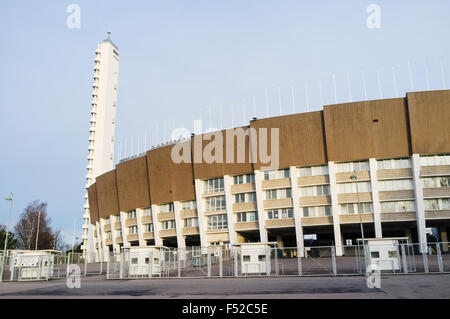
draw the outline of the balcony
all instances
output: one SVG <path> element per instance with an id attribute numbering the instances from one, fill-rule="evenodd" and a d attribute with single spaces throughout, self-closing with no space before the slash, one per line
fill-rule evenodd
<path id="1" fill-rule="evenodd" d="M 274 189 L 281 188 L 289 188 L 291 187 L 291 183 L 290 178 L 285 178 L 281 179 L 265 180 L 264 180 L 261 182 L 262 190 Z"/>
<path id="2" fill-rule="evenodd" d="M 107 223 L 109 224 L 105 224 L 104 227 L 104 231 L 107 232 L 111 231 L 111 224 Z"/>
<path id="3" fill-rule="evenodd" d="M 142 216 L 141 219 L 141 223 L 144 224 L 148 224 L 153 223 L 153 219 L 152 216 Z"/>
<path id="4" fill-rule="evenodd" d="M 176 229 L 168 229 L 164 230 L 164 229 L 159 231 L 159 235 L 161 238 L 166 237 L 176 237 Z"/>
<path id="5" fill-rule="evenodd" d="M 123 242 L 123 241 L 122 237 L 116 237 L 115 239 L 115 243 L 118 244 L 124 243 Z"/>
<path id="6" fill-rule="evenodd" d="M 182 235 L 198 235 L 199 233 L 199 227 L 184 227 L 186 228 L 182 228 Z"/>
<path id="7" fill-rule="evenodd" d="M 293 203 L 292 198 L 285 198 L 283 199 L 279 199 L 265 200 L 263 201 L 263 205 L 265 209 L 280 208 L 286 208 L 293 207 Z"/>
<path id="8" fill-rule="evenodd" d="M 251 222 L 239 222 L 235 223 L 235 231 L 242 231 L 255 230 L 259 230 L 259 222 L 255 221 Z"/>
<path id="9" fill-rule="evenodd" d="M 265 221 L 265 224 L 266 228 L 278 228 L 295 227 L 294 220 L 294 218 L 285 218 L 283 219 L 269 219 Z"/>
<path id="10" fill-rule="evenodd" d="M 173 220 L 175 219 L 175 215 L 174 212 L 167 212 L 163 213 L 159 213 L 157 217 L 157 218 L 159 222 L 167 220 Z"/>
<path id="11" fill-rule="evenodd" d="M 114 229 L 116 230 L 120 230 L 121 228 L 121 223 L 119 222 L 115 222 L 114 225 Z"/>
<path id="12" fill-rule="evenodd" d="M 137 241 L 139 240 L 138 235 L 139 234 L 129 234 L 131 235 L 127 235 L 127 241 L 130 242 Z"/>
<path id="13" fill-rule="evenodd" d="M 144 232 L 143 235 L 143 239 L 146 240 L 154 239 L 154 232 Z"/>
<path id="14" fill-rule="evenodd" d="M 133 226 L 137 225 L 137 220 L 136 218 L 132 218 L 130 219 L 126 219 L 125 221 L 125 225 L 126 227 Z"/>

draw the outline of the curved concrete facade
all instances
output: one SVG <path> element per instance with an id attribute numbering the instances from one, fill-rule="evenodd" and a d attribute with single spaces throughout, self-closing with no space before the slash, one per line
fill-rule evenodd
<path id="1" fill-rule="evenodd" d="M 450 196 L 450 187 L 442 187 L 433 191 L 424 186 L 423 178 L 431 177 L 445 178 L 450 175 L 450 163 L 446 163 L 450 148 L 450 90 L 409 93 L 403 98 L 359 102 L 325 106 L 321 111 L 254 120 L 241 130 L 248 133 L 253 129 L 258 132 L 261 128 L 278 129 L 279 164 L 275 173 L 264 173 L 260 158 L 251 161 L 252 146 L 260 148 L 260 140 L 247 133 L 241 141 L 245 147 L 245 159 L 243 163 L 195 163 L 196 151 L 203 152 L 211 141 L 222 138 L 224 142 L 233 130 L 229 130 L 194 136 L 181 148 L 189 154 L 183 154 L 191 163 L 173 163 L 171 156 L 173 145 L 150 150 L 139 157 L 119 163 L 115 169 L 97 177 L 95 182 L 89 189 L 90 223 L 109 223 L 119 215 L 123 228 L 138 226 L 130 230 L 137 235 L 127 240 L 128 230 L 122 229 L 121 234 L 123 245 L 173 244 L 184 247 L 188 238 L 193 238 L 192 246 L 249 241 L 267 241 L 267 236 L 282 240 L 283 231 L 292 231 L 294 245 L 303 246 L 303 233 L 322 233 L 335 244 L 343 244 L 345 237 L 342 233 L 358 233 L 350 225 L 359 225 L 359 218 L 341 212 L 354 209 L 343 205 L 356 203 L 356 194 L 350 190 L 351 169 L 357 170 L 361 201 L 369 204 L 365 222 L 375 237 L 381 237 L 384 230 L 396 229 L 395 222 L 407 233 L 412 231 L 419 241 L 426 240 L 425 227 L 437 226 L 447 231 L 450 209 L 441 209 L 428 222 L 426 206 L 428 198 L 439 199 L 438 205 L 447 208 L 446 198 Z M 404 201 L 408 211 L 387 214 L 383 209 Z M 206 190 L 205 181 L 219 178 L 218 182 L 206 182 L 215 185 L 212 191 Z M 234 137 L 234 162 L 238 161 L 237 154 L 238 138 Z M 103 247 L 100 241 L 97 249 L 110 252 L 115 247 Z M 280 214 L 286 214 L 286 218 L 274 218 L 274 210 L 278 209 Z M 423 165 L 431 154 L 429 162 L 436 161 L 437 165 Z M 211 229 L 214 222 L 222 225 L 220 229 Z M 126 221 L 133 218 L 138 220 L 134 226 Z M 223 158 L 227 159 L 227 148 L 223 147 Z M 308 207 L 312 207 L 316 215 L 310 216 Z M 270 152 L 271 138 L 269 132 L 267 144 Z M 323 170 L 322 174 L 310 173 L 312 167 L 314 171 Z M 223 218 L 227 218 L 227 227 L 223 227 Z M 198 219 L 190 226 L 189 218 Z M 147 241 L 150 232 L 155 240 Z M 411 222 L 408 213 L 415 217 Z M 142 223 L 144 213 L 148 218 Z M 174 221 L 172 226 L 164 221 Z M 247 212 L 251 215 L 236 215 Z"/>

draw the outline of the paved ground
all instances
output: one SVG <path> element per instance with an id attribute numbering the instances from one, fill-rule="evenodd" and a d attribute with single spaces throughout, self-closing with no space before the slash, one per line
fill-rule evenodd
<path id="1" fill-rule="evenodd" d="M 65 279 L 54 280 L 47 282 L 8 282 L 0 283 L 0 298 L 109 298 L 232 298 L 236 299 L 249 298 L 259 299 L 264 298 L 354 298 L 443 298 L 450 299 L 450 274 L 436 274 L 434 275 L 407 275 L 385 276 L 381 277 L 381 289 L 368 289 L 366 283 L 366 278 L 358 276 L 352 277 L 312 277 L 242 278 L 210 279 L 162 279 L 140 280 L 105 280 L 103 276 L 92 276 L 81 279 L 81 289 L 71 289 L 67 288 Z"/>

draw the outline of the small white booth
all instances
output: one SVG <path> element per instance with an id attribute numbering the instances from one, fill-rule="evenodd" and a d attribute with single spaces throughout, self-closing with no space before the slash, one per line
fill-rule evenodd
<path id="1" fill-rule="evenodd" d="M 270 274 L 271 260 L 271 251 L 276 247 L 277 243 L 275 242 L 268 242 L 264 243 L 243 243 L 233 245 L 237 246 L 240 251 L 241 274 L 245 275 Z"/>
<path id="2" fill-rule="evenodd" d="M 168 247 L 162 246 L 155 246 L 141 247 L 135 246 L 137 247 L 131 247 L 123 248 L 124 258 L 124 263 L 128 270 L 128 277 L 150 277 L 157 276 L 161 277 L 164 273 L 165 257 L 165 253 L 169 251 Z"/>
<path id="3" fill-rule="evenodd" d="M 11 280 L 48 280 L 53 276 L 54 266 L 54 255 L 61 252 L 57 250 L 9 250 L 10 264 Z"/>
<path id="4" fill-rule="evenodd" d="M 402 243 L 408 243 L 408 237 L 398 237 L 394 238 L 372 238 L 364 239 L 365 250 L 367 254 L 366 255 L 366 260 L 367 266 L 372 265 L 377 265 L 379 271 L 400 271 L 401 269 L 400 251 L 399 244 Z M 362 243 L 362 239 L 357 239 L 360 244 Z"/>

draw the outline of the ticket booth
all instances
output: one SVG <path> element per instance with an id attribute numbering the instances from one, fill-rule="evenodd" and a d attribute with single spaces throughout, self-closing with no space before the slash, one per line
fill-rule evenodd
<path id="1" fill-rule="evenodd" d="M 164 275 L 165 253 L 169 251 L 168 247 L 162 246 L 151 246 L 147 247 L 129 247 L 123 249 L 124 255 L 124 262 L 126 267 L 128 267 L 128 276 L 137 278 L 138 277 L 151 277 L 156 276 L 160 277 Z"/>
<path id="2" fill-rule="evenodd" d="M 270 274 L 271 260 L 271 251 L 276 247 L 277 243 L 275 242 L 269 242 L 265 243 L 244 243 L 236 244 L 239 250 L 240 255 L 241 271 L 242 275 L 255 275 Z"/>
<path id="3" fill-rule="evenodd" d="M 399 237 L 395 238 L 370 238 L 364 240 L 366 254 L 366 260 L 367 266 L 372 265 L 377 265 L 380 271 L 400 271 L 401 269 L 400 251 L 399 244 L 402 243 L 408 243 L 408 237 Z M 358 243 L 362 243 L 362 239 L 358 239 Z"/>
<path id="4" fill-rule="evenodd" d="M 12 250 L 8 252 L 11 259 L 10 266 L 11 280 L 49 280 L 53 276 L 54 266 L 54 255 L 61 252 L 60 251 L 54 250 Z"/>

